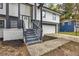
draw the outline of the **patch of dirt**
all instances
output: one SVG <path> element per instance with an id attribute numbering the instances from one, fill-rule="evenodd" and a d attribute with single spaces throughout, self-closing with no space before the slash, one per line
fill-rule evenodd
<path id="1" fill-rule="evenodd" d="M 60 47 L 59 47 L 56 49 L 45 54 L 42 56 L 79 56 L 79 43 L 75 42 L 74 42 L 70 41 L 72 42 L 67 43 L 64 45 Z"/>
<path id="2" fill-rule="evenodd" d="M 0 56 L 29 56 L 30 55 L 25 44 L 21 41 L 20 40 L 16 41 L 8 41 L 2 42 L 4 41 L 0 40 Z"/>
<path id="3" fill-rule="evenodd" d="M 57 37 L 55 37 L 44 35 L 45 36 L 41 39 L 44 41 L 53 40 L 53 39 L 57 39 Z"/>

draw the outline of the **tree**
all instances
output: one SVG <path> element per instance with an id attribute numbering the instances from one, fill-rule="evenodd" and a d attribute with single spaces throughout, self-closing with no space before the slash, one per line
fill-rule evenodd
<path id="1" fill-rule="evenodd" d="M 60 5 L 58 4 L 54 4 L 50 3 L 49 6 L 49 8 L 53 10 L 54 11 L 60 12 L 59 11 Z"/>
<path id="2" fill-rule="evenodd" d="M 74 13 L 73 14 L 73 18 L 78 20 L 79 18 L 79 4 L 77 3 L 75 3 L 74 6 L 73 12 L 76 12 Z"/>
<path id="3" fill-rule="evenodd" d="M 64 5 L 65 9 L 64 16 L 65 14 L 65 19 L 69 19 L 72 15 L 74 6 L 73 3 L 65 3 Z"/>
<path id="4" fill-rule="evenodd" d="M 53 3 L 49 4 L 49 8 L 53 10 L 54 11 L 58 11 L 56 12 L 62 13 L 61 18 L 61 20 L 66 19 L 70 19 L 71 16 L 74 20 L 75 18 L 79 19 L 79 3 L 68 3 L 56 4 L 51 4 Z M 76 13 L 77 14 L 74 13 L 75 11 Z M 76 11 L 75 9 L 76 7 Z"/>

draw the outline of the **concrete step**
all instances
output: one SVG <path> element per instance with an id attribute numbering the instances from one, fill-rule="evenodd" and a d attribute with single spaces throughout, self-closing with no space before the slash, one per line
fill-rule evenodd
<path id="1" fill-rule="evenodd" d="M 28 38 L 34 38 L 39 36 L 34 35 L 25 36 Z"/>
<path id="2" fill-rule="evenodd" d="M 27 37 L 26 42 L 32 41 L 35 41 L 39 39 L 38 37 L 33 37 L 35 38 L 28 38 Z"/>
<path id="3" fill-rule="evenodd" d="M 36 40 L 34 41 L 30 41 L 25 44 L 29 45 L 34 44 L 41 42 L 40 40 Z"/>

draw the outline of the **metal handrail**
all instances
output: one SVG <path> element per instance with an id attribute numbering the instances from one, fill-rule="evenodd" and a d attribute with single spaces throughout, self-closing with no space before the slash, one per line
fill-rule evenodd
<path id="1" fill-rule="evenodd" d="M 40 29 L 40 28 L 37 24 L 34 23 L 36 22 L 33 22 L 34 21 L 36 21 L 37 20 L 33 20 L 32 19 L 32 23 L 35 25 L 36 25 L 36 27 Z"/>

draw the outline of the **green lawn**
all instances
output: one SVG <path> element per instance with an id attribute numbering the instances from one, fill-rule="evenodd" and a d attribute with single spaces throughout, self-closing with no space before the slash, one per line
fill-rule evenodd
<path id="1" fill-rule="evenodd" d="M 79 36 L 79 32 L 75 33 L 77 32 L 60 32 L 60 34 L 65 34 L 70 35 Z"/>

